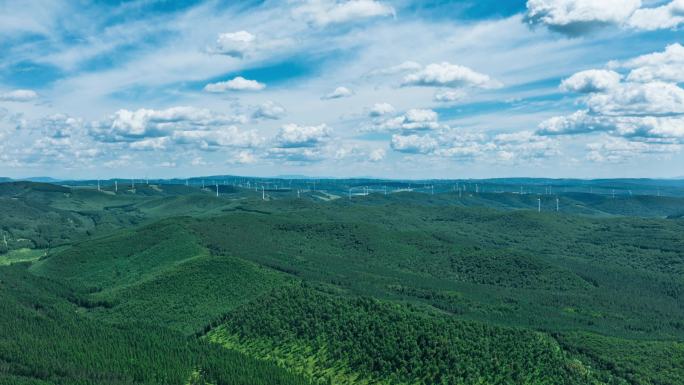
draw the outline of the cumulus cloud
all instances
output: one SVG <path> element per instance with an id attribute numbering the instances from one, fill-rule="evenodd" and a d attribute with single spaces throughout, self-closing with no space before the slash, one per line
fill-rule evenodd
<path id="1" fill-rule="evenodd" d="M 574 74 L 570 78 L 563 80 L 560 86 L 560 89 L 567 92 L 588 93 L 604 92 L 605 91 L 616 88 L 619 84 L 622 76 L 616 72 L 608 70 L 588 70 Z"/>
<path id="2" fill-rule="evenodd" d="M 242 30 L 241 31 L 231 32 L 219 34 L 214 47 L 210 49 L 211 53 L 219 54 L 241 58 L 251 50 L 256 39 L 256 36 L 246 31 Z"/>
<path id="3" fill-rule="evenodd" d="M 225 163 L 232 164 L 242 164 L 242 165 L 255 163 L 258 159 L 256 155 L 255 155 L 253 151 L 246 150 L 242 150 L 232 155 Z"/>
<path id="4" fill-rule="evenodd" d="M 140 109 L 134 111 L 123 109 L 118 111 L 106 119 L 90 124 L 90 134 L 101 141 L 110 142 L 122 142 L 139 140 L 149 137 L 156 137 L 169 136 L 173 131 L 184 130 L 207 130 L 237 123 L 246 123 L 245 116 L 220 114 L 207 109 L 185 106 L 179 106 L 162 110 Z"/>
<path id="5" fill-rule="evenodd" d="M 672 29 L 676 28 L 684 23 L 684 0 L 674 0 L 669 3 L 658 7 L 650 8 L 643 8 L 635 11 L 628 23 L 630 27 L 642 30 L 647 30 L 649 31 L 663 29 Z"/>
<path id="6" fill-rule="evenodd" d="M 391 104 L 387 103 L 376 103 L 370 108 L 369 112 L 369 116 L 374 117 L 380 117 L 385 115 L 394 113 L 395 109 Z"/>
<path id="7" fill-rule="evenodd" d="M 221 93 L 229 91 L 258 91 L 264 89 L 266 85 L 255 80 L 251 80 L 238 76 L 233 79 L 226 81 L 214 83 L 209 83 L 204 87 L 204 91 L 214 93 Z"/>
<path id="8" fill-rule="evenodd" d="M 613 25 L 641 30 L 673 29 L 684 23 L 684 0 L 674 0 L 657 7 L 644 7 L 641 0 L 528 0 L 526 18 L 529 23 L 544 25 L 553 30 L 570 35 L 580 35 L 601 27 Z"/>
<path id="9" fill-rule="evenodd" d="M 321 99 L 326 100 L 343 98 L 352 96 L 353 95 L 353 91 L 346 87 L 342 86 L 340 86 L 331 92 L 323 96 Z"/>
<path id="10" fill-rule="evenodd" d="M 235 126 L 228 126 L 226 127 L 221 127 L 208 131 L 186 130 L 173 132 L 170 138 L 175 144 L 187 144 L 195 146 L 204 151 L 213 151 L 218 149 L 227 147 L 238 148 L 253 148 L 261 146 L 265 140 L 254 131 L 244 131 Z"/>
<path id="11" fill-rule="evenodd" d="M 453 64 L 446 62 L 429 64 L 422 69 L 405 76 L 401 84 L 403 86 L 421 86 L 444 87 L 452 87 L 456 88 L 461 87 L 496 88 L 502 85 L 487 75 L 477 72 L 467 67 Z"/>
<path id="12" fill-rule="evenodd" d="M 458 101 L 462 100 L 466 97 L 466 93 L 461 90 L 441 90 L 434 94 L 433 100 L 437 102 L 441 102 L 445 103 Z"/>
<path id="13" fill-rule="evenodd" d="M 332 24 L 355 22 L 365 19 L 376 17 L 389 16 L 394 15 L 394 9 L 390 6 L 382 2 L 373 0 L 351 0 L 347 1 L 323 0 L 308 0 L 301 3 L 293 9 L 293 15 L 298 18 L 301 18 L 313 24 L 320 26 L 326 26 Z"/>
<path id="14" fill-rule="evenodd" d="M 682 146 L 677 144 L 655 144 L 651 143 L 630 141 L 622 138 L 616 138 L 608 137 L 600 141 L 591 143 L 587 145 L 587 153 L 586 158 L 590 161 L 601 163 L 620 163 L 647 155 L 654 156 L 665 156 L 682 151 Z"/>
<path id="15" fill-rule="evenodd" d="M 393 150 L 400 152 L 414 154 L 428 154 L 434 152 L 438 147 L 438 141 L 429 135 L 393 135 L 391 139 L 391 146 Z"/>
<path id="16" fill-rule="evenodd" d="M 331 130 L 326 124 L 324 124 L 313 126 L 302 126 L 295 124 L 287 124 L 281 127 L 275 139 L 277 148 L 296 148 L 315 147 L 325 142 L 330 138 Z"/>
<path id="17" fill-rule="evenodd" d="M 561 88 L 570 91 L 589 93 L 578 100 L 583 104 L 584 108 L 570 115 L 553 117 L 539 124 L 537 133 L 542 136 L 561 135 L 576 135 L 594 133 L 604 133 L 610 136 L 641 143 L 647 143 L 652 146 L 684 143 L 684 90 L 677 83 L 681 69 L 676 65 L 682 58 L 682 46 L 672 45 L 662 52 L 645 55 L 620 63 L 615 62 L 609 63 L 610 68 L 631 70 L 624 81 L 620 81 L 621 75 L 613 71 L 602 70 L 584 71 L 574 75 L 562 83 Z M 635 144 L 633 148 L 642 148 L 640 144 Z M 599 159 L 595 152 L 594 157 Z"/>
<path id="18" fill-rule="evenodd" d="M 610 90 L 610 92 L 592 94 L 584 101 L 593 113 L 614 116 L 639 116 L 684 114 L 684 89 L 672 83 L 656 82 L 648 83 L 631 83 L 623 84 Z"/>
<path id="19" fill-rule="evenodd" d="M 64 138 L 73 136 L 73 135 L 82 133 L 85 126 L 83 119 L 74 117 L 64 114 L 54 114 L 38 120 L 38 124 L 44 135 L 54 138 Z"/>
<path id="20" fill-rule="evenodd" d="M 129 144 L 129 148 L 135 150 L 165 150 L 171 141 L 168 137 L 154 137 L 152 138 L 147 138 L 136 141 Z"/>
<path id="21" fill-rule="evenodd" d="M 13 102 L 28 102 L 37 99 L 39 95 L 35 91 L 26 89 L 18 89 L 8 92 L 0 93 L 0 101 Z"/>
<path id="22" fill-rule="evenodd" d="M 257 108 L 252 115 L 254 119 L 269 119 L 276 120 L 282 118 L 286 113 L 286 109 L 281 105 L 275 102 L 271 101 L 266 101 Z"/>
<path id="23" fill-rule="evenodd" d="M 414 154 L 420 154 L 453 159 L 461 161 L 476 161 L 490 163 L 500 163 L 513 164 L 544 159 L 560 154 L 558 142 L 548 137 L 542 137 L 531 131 L 498 134 L 493 136 L 488 134 L 468 132 L 458 129 L 447 128 L 435 133 L 420 135 L 393 135 L 391 143 L 392 149 L 399 152 Z"/>
<path id="24" fill-rule="evenodd" d="M 368 155 L 368 160 L 372 162 L 379 162 L 385 159 L 386 155 L 386 150 L 382 148 L 376 148 L 371 151 Z"/>
<path id="25" fill-rule="evenodd" d="M 679 42 L 666 47 L 665 51 L 640 56 L 622 63 L 611 62 L 612 67 L 632 69 L 627 77 L 627 81 L 638 82 L 665 81 L 679 83 L 684 82 L 684 47 Z"/>
<path id="26" fill-rule="evenodd" d="M 410 109 L 402 115 L 385 119 L 377 120 L 366 130 L 369 131 L 393 131 L 400 130 L 406 132 L 416 131 L 435 130 L 442 127 L 438 121 L 438 115 L 435 111 L 427 109 Z"/>
<path id="27" fill-rule="evenodd" d="M 535 24 L 542 24 L 553 30 L 573 35 L 587 32 L 599 27 L 611 24 L 625 24 L 629 19 L 641 6 L 641 0 L 528 0 L 526 17 L 529 22 Z"/>
<path id="28" fill-rule="evenodd" d="M 612 135 L 643 141 L 647 141 L 667 143 L 676 142 L 684 142 L 684 117 L 660 117 L 648 116 L 642 117 L 620 116 L 608 116 L 594 115 L 583 109 L 570 115 L 551 118 L 541 123 L 537 132 L 542 135 L 572 135 L 596 132 L 606 132 Z"/>

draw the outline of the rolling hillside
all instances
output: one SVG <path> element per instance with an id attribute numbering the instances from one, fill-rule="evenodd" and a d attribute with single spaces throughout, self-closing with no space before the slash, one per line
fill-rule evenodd
<path id="1" fill-rule="evenodd" d="M 209 192 L 165 193 L 163 186 L 148 195 L 126 192 L 115 195 L 84 189 L 12 184 L 3 195 L 36 209 L 3 217 L 4 232 L 32 234 L 41 220 L 59 228 L 73 220 L 59 247 L 14 249 L 0 260 L 0 290 L 4 312 L 0 348 L 0 379 L 8 383 L 107 384 L 296 384 L 534 384 L 677 385 L 684 374 L 684 221 L 664 218 L 654 213 L 684 208 L 676 198 L 635 199 L 635 210 L 649 215 L 609 214 L 600 207 L 616 202 L 611 198 L 579 195 L 592 211 L 525 210 L 536 198 L 511 194 L 480 194 L 468 198 L 452 194 L 374 194 L 346 199 L 321 200 L 310 194 L 299 199 L 283 196 L 262 200 L 251 192 L 233 191 L 217 198 Z M 81 351 L 93 352 L 86 360 L 78 355 Z M 86 222 L 96 214 L 107 220 Z"/>

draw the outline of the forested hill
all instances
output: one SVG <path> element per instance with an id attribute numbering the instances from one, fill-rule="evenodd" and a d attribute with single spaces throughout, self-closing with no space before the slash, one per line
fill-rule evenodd
<path id="1" fill-rule="evenodd" d="M 684 372 L 684 221 L 675 214 L 684 212 L 684 204 L 676 197 L 643 196 L 630 199 L 580 193 L 561 195 L 559 211 L 555 211 L 555 196 L 490 193 L 469 194 L 400 192 L 338 197 L 331 192 L 272 191 L 268 194 L 231 186 L 216 192 L 191 186 L 141 185 L 120 187 L 118 191 L 22 182 L 0 185 L 0 242 L 0 384 L 529 384 L 680 385 Z"/>

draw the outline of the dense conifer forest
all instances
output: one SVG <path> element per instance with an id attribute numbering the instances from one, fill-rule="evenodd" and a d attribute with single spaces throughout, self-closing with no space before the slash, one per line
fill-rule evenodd
<path id="1" fill-rule="evenodd" d="M 458 194 L 446 189 L 433 195 L 409 191 L 345 197 L 337 191 L 307 191 L 298 198 L 293 190 L 259 191 L 224 185 L 220 193 L 191 186 L 154 184 L 116 191 L 15 181 L 0 185 L 0 384 L 429 384 L 480 385 L 511 384 L 680 385 L 684 376 L 684 220 L 684 198 L 651 196 L 619 197 L 573 192 L 558 195 L 561 209 L 536 210 L 538 196 L 555 203 L 555 196 L 507 193 Z"/>

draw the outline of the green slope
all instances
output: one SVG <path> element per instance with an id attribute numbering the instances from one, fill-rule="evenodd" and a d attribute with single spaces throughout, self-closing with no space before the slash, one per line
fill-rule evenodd
<path id="1" fill-rule="evenodd" d="M 125 322 L 128 318 L 181 331 L 186 334 L 198 333 L 212 322 L 236 307 L 253 299 L 273 288 L 286 285 L 292 280 L 285 275 L 237 258 L 226 257 L 202 256 L 181 263 L 151 279 L 142 281 L 111 293 L 94 295 L 94 299 L 108 303 L 108 307 L 94 309 L 92 313 L 96 318 L 116 322 Z"/>
<path id="2" fill-rule="evenodd" d="M 241 354 L 216 347 L 165 329 L 137 324 L 112 325 L 92 320 L 79 314 L 89 302 L 62 285 L 27 273 L 24 266 L 16 265 L 8 267 L 0 267 L 0 357 L 0 384 L 109 385 L 134 384 L 182 385 L 194 378 L 196 383 L 260 385 L 267 384 L 305 384 L 306 382 L 270 364 L 258 361 Z"/>
<path id="3" fill-rule="evenodd" d="M 452 318 L 424 313 L 415 308 L 390 304 L 362 298 L 350 299 L 337 297 L 306 288 L 292 288 L 276 292 L 230 314 L 224 324 L 209 333 L 209 340 L 259 357 L 266 358 L 309 376 L 319 383 L 351 384 L 356 383 L 417 384 L 567 384 L 594 384 L 592 373 L 578 361 L 570 360 L 551 337 L 534 332 L 488 326 L 483 324 L 459 321 Z"/>

